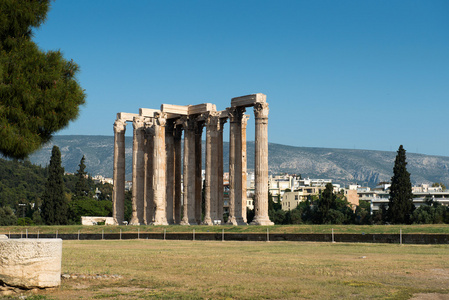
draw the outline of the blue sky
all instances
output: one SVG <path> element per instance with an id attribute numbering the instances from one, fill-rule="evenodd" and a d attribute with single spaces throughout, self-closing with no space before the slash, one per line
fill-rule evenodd
<path id="1" fill-rule="evenodd" d="M 79 118 L 57 134 L 113 135 L 113 124 L 117 112 L 138 113 L 139 108 L 159 108 L 162 103 L 184 105 L 211 102 L 221 111 L 230 105 L 231 98 L 254 93 L 265 93 L 270 107 L 269 122 L 269 142 L 297 146 L 396 151 L 401 143 L 408 152 L 449 156 L 449 0 L 408 0 L 296 1 L 228 0 L 224 1 L 78 0 L 58 0 L 53 2 L 46 23 L 36 31 L 34 39 L 43 50 L 62 50 L 66 59 L 73 59 L 81 68 L 78 78 L 87 95 L 87 103 L 82 107 Z M 248 128 L 248 140 L 254 140 L 254 120 L 251 108 L 247 110 L 251 117 Z M 127 128 L 127 136 L 133 131 L 130 123 Z"/>

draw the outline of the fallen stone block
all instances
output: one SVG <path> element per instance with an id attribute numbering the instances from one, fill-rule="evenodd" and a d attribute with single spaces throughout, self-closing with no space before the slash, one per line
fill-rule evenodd
<path id="1" fill-rule="evenodd" d="M 56 287 L 60 285 L 61 277 L 62 239 L 0 239 L 0 283 L 10 286 L 28 289 Z"/>

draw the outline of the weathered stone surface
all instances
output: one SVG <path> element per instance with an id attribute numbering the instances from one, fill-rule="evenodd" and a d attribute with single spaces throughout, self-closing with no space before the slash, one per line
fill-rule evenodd
<path id="1" fill-rule="evenodd" d="M 42 288 L 55 287 L 60 285 L 61 275 L 62 239 L 2 239 L 0 242 L 0 281 L 9 286 L 19 287 L 28 289 L 37 288 Z"/>

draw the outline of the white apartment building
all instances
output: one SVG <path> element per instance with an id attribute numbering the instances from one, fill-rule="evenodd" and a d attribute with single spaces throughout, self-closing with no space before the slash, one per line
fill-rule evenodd
<path id="1" fill-rule="evenodd" d="M 443 191 L 441 187 L 431 187 L 427 184 L 421 184 L 421 185 L 412 187 L 412 191 L 414 196 L 413 202 L 416 208 L 423 205 L 428 197 L 430 197 L 435 201 L 437 201 L 443 205 L 449 205 L 449 191 Z M 357 192 L 359 196 L 359 201 L 366 201 L 370 203 L 371 208 L 371 212 L 376 211 L 380 209 L 383 204 L 388 208 L 389 198 L 389 187 L 392 185 L 386 184 L 381 187 L 372 190 L 368 187 L 358 187 Z"/>

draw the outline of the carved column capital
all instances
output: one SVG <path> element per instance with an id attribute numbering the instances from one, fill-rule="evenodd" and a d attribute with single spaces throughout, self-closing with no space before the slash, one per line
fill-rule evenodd
<path id="1" fill-rule="evenodd" d="M 246 110 L 244 107 L 229 107 L 228 109 L 227 107 L 228 116 L 230 120 L 231 123 L 236 122 L 241 122 L 241 120 Z"/>
<path id="2" fill-rule="evenodd" d="M 154 119 L 155 125 L 162 126 L 166 126 L 167 120 L 167 114 L 162 112 L 156 112 L 154 115 Z"/>
<path id="3" fill-rule="evenodd" d="M 205 122 L 208 131 L 209 130 L 217 130 L 219 125 L 219 112 L 208 112 Z"/>
<path id="4" fill-rule="evenodd" d="M 137 116 L 133 118 L 133 126 L 134 130 L 143 129 L 145 125 L 145 117 L 141 116 Z"/>
<path id="5" fill-rule="evenodd" d="M 262 118 L 268 118 L 269 109 L 268 107 L 268 103 L 255 103 L 254 108 L 254 112 L 255 118 L 261 119 Z"/>
<path id="6" fill-rule="evenodd" d="M 126 129 L 126 121 L 119 119 L 117 119 L 114 123 L 113 127 L 114 129 L 114 133 L 124 132 Z"/>

